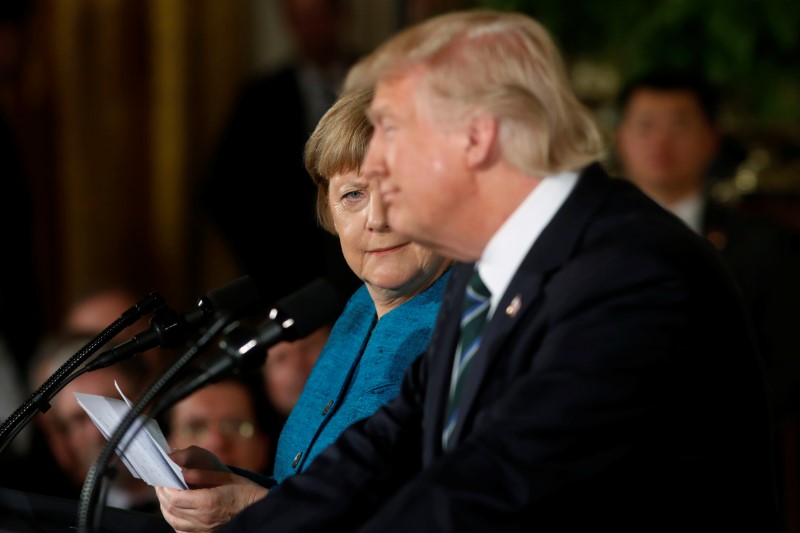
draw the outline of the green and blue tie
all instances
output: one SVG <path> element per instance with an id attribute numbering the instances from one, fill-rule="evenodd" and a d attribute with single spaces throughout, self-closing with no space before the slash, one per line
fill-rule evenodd
<path id="1" fill-rule="evenodd" d="M 479 347 L 484 327 L 490 306 L 490 292 L 481 280 L 476 267 L 466 289 L 461 320 L 461 333 L 454 360 L 448 403 L 442 440 L 443 449 L 447 449 L 449 439 L 456 425 L 459 409 L 459 401 L 471 362 Z"/>

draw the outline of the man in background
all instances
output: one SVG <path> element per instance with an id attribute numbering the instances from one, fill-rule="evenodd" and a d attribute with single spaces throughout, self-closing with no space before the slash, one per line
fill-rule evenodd
<path id="1" fill-rule="evenodd" d="M 700 76 L 685 72 L 664 71 L 649 73 L 629 82 L 619 96 L 620 121 L 616 133 L 617 155 L 624 176 L 638 186 L 648 195 L 683 220 L 692 230 L 708 239 L 720 253 L 738 282 L 755 324 L 755 329 L 772 391 L 775 413 L 780 421 L 797 412 L 800 382 L 800 340 L 795 329 L 800 322 L 800 241 L 786 230 L 766 220 L 753 217 L 714 200 L 709 193 L 709 170 L 720 153 L 721 133 L 718 124 L 718 97 L 713 87 Z"/>
<path id="2" fill-rule="evenodd" d="M 327 324 L 303 338 L 292 341 L 282 341 L 269 348 L 267 357 L 262 370 L 268 401 L 285 421 L 294 407 L 317 360 L 330 334 L 332 325 Z"/>
<path id="3" fill-rule="evenodd" d="M 275 451 L 282 421 L 269 404 L 265 394 L 263 381 L 257 373 L 241 373 L 226 379 L 206 385 L 173 405 L 165 414 L 164 430 L 171 449 L 182 449 L 193 445 L 203 447 L 217 456 L 224 464 L 267 475 L 272 473 Z"/>

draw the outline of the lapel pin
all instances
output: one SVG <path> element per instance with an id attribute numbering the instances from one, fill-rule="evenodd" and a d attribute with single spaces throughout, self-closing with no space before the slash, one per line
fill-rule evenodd
<path id="1" fill-rule="evenodd" d="M 510 317 L 514 317 L 518 312 L 521 307 L 521 299 L 519 295 L 516 295 L 511 301 L 505 310 L 506 314 Z"/>

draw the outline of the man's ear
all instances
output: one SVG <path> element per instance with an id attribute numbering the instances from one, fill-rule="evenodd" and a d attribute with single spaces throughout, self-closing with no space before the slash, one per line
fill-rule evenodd
<path id="1" fill-rule="evenodd" d="M 496 158 L 499 147 L 499 122 L 495 117 L 484 111 L 477 111 L 468 119 L 467 130 L 466 161 L 469 166 L 475 168 L 484 166 L 488 164 Z"/>

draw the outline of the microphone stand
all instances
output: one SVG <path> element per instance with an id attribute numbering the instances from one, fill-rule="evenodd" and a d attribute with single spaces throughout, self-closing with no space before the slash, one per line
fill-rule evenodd
<path id="1" fill-rule="evenodd" d="M 60 390 L 75 378 L 84 373 L 84 369 L 75 373 L 75 369 L 122 330 L 132 325 L 147 313 L 164 305 L 164 299 L 159 293 L 153 292 L 123 313 L 120 317 L 84 346 L 68 360 L 15 411 L 0 425 L 0 453 L 31 420 L 37 412 L 46 412 L 51 406 L 49 402 Z"/>
<path id="2" fill-rule="evenodd" d="M 104 477 L 104 470 L 115 452 L 121 456 L 135 434 L 127 435 L 129 429 L 146 407 L 178 373 L 196 357 L 222 330 L 230 321 L 230 313 L 221 313 L 195 343 L 159 377 L 149 387 L 126 414 L 106 443 L 103 449 L 88 473 L 81 491 L 78 512 L 78 533 L 97 532 L 102 521 L 102 511 L 104 502 L 98 500 L 98 486 Z M 122 438 L 128 437 L 125 443 L 121 444 Z M 88 525 L 91 519 L 91 529 Z"/>

